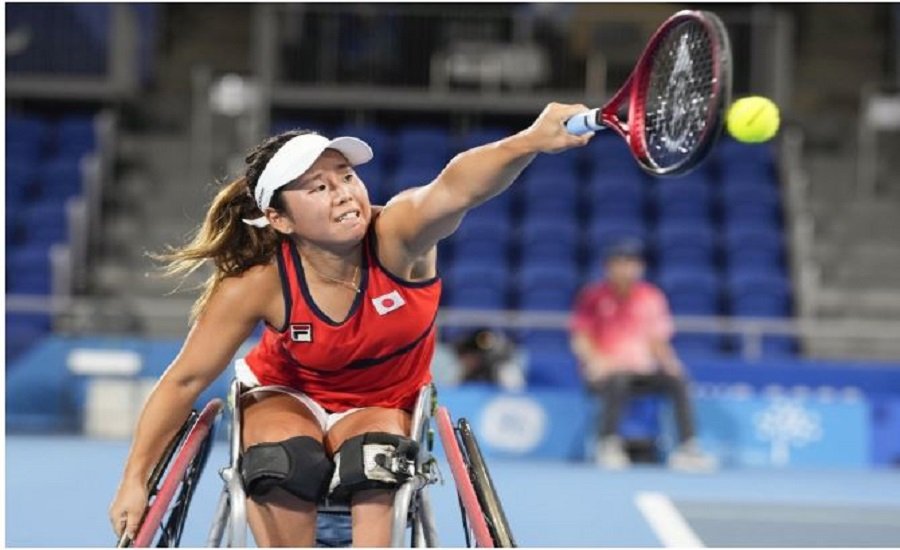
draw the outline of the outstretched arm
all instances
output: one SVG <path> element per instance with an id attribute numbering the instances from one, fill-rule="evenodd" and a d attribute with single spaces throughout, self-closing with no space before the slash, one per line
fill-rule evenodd
<path id="1" fill-rule="evenodd" d="M 504 191 L 539 153 L 555 153 L 587 144 L 592 135 L 574 136 L 566 132 L 563 122 L 572 116 L 587 109 L 582 105 L 566 105 L 551 102 L 529 128 L 502 140 L 466 151 L 456 156 L 434 181 L 422 187 L 411 189 L 399 194 L 387 204 L 378 220 L 378 236 L 383 241 L 396 242 L 409 259 L 416 258 L 427 252 L 440 240 L 452 234 L 458 226 L 466 212 Z"/>

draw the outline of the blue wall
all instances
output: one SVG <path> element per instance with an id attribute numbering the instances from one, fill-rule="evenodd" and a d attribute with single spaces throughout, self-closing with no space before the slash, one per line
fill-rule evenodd
<path id="1" fill-rule="evenodd" d="M 701 443 L 722 458 L 724 465 L 764 465 L 779 461 L 794 465 L 825 466 L 860 466 L 866 464 L 900 464 L 900 365 L 806 361 L 785 358 L 754 364 L 733 360 L 689 360 Z M 577 460 L 585 459 L 597 412 L 597 404 L 582 391 L 570 389 L 541 389 L 519 394 L 504 394 L 492 388 L 476 387 L 440 388 L 441 401 L 456 416 L 469 417 L 490 455 Z M 155 341 L 130 338 L 74 338 L 50 337 L 7 368 L 7 429 L 12 432 L 73 432 L 79 430 L 88 380 L 69 372 L 65 364 L 70 351 L 80 348 L 130 350 L 139 354 L 143 363 L 138 377 L 158 378 L 181 347 L 178 340 Z M 201 402 L 225 393 L 232 373 L 229 368 L 201 397 Z M 793 423 L 790 434 L 763 434 L 767 422 Z M 665 413 L 660 424 L 665 448 L 675 436 Z M 775 450 L 771 437 L 787 438 L 786 446 Z"/>

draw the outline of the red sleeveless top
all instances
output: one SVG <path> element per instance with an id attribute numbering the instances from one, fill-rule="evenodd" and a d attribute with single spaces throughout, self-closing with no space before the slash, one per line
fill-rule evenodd
<path id="1" fill-rule="evenodd" d="M 261 385 L 280 385 L 294 388 L 308 395 L 330 412 L 342 412 L 352 408 L 377 407 L 413 409 L 419 388 L 431 381 L 430 367 L 435 346 L 436 330 L 435 323 L 441 292 L 440 278 L 419 282 L 404 281 L 390 273 L 378 263 L 374 221 L 364 240 L 360 287 L 346 320 L 339 322 L 332 320 L 317 307 L 310 294 L 297 250 L 290 238 L 283 240 L 277 259 L 287 314 L 285 325 L 279 329 L 268 324 L 260 341 L 244 359 Z"/>

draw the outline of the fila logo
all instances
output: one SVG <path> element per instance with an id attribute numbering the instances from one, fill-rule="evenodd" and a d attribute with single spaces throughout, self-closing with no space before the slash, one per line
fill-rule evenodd
<path id="1" fill-rule="evenodd" d="M 406 303 L 397 290 L 395 290 L 389 293 L 372 299 L 372 303 L 379 315 L 384 315 L 402 307 Z"/>
<path id="2" fill-rule="evenodd" d="M 290 324 L 290 336 L 292 341 L 297 342 L 312 342 L 312 324 Z"/>

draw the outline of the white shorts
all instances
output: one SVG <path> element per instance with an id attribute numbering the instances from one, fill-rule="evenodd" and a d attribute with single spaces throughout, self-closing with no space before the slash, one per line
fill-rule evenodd
<path id="1" fill-rule="evenodd" d="M 306 406 L 316 419 L 325 434 L 339 421 L 348 415 L 363 409 L 354 408 L 338 413 L 330 413 L 321 405 L 309 396 L 302 392 L 291 387 L 274 385 L 262 386 L 247 364 L 243 359 L 238 359 L 235 364 L 236 377 L 239 382 L 249 389 L 241 394 L 241 398 L 254 394 L 270 392 L 287 394 L 293 397 Z"/>

